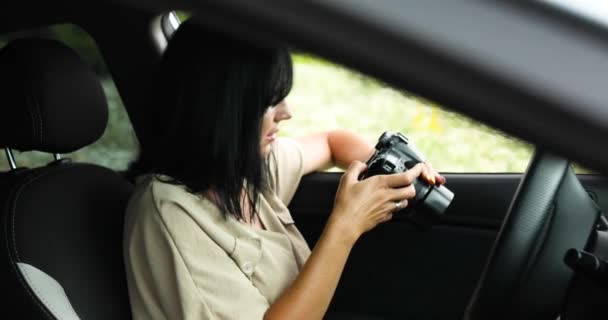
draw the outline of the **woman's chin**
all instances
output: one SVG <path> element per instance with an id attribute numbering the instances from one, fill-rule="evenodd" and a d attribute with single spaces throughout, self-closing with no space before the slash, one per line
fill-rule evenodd
<path id="1" fill-rule="evenodd" d="M 270 153 L 272 148 L 272 144 L 270 143 L 265 143 L 261 148 L 261 154 L 263 158 L 267 157 Z"/>

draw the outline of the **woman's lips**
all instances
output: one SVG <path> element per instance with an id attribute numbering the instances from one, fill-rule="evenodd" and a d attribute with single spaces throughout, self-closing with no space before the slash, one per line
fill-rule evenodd
<path id="1" fill-rule="evenodd" d="M 267 140 L 271 142 L 275 140 L 276 140 L 277 136 L 278 129 L 274 129 L 276 130 L 272 130 L 271 132 L 266 135 Z"/>

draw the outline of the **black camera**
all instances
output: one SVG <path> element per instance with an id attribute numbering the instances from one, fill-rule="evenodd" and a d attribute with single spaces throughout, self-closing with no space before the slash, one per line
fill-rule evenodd
<path id="1" fill-rule="evenodd" d="M 381 135 L 375 147 L 376 150 L 372 157 L 367 161 L 367 171 L 362 175 L 362 179 L 376 175 L 404 172 L 413 167 L 417 164 L 425 161 L 423 157 L 406 137 L 400 133 L 387 131 Z M 413 183 L 416 193 L 415 198 L 408 200 L 408 206 L 400 211 L 417 227 L 422 230 L 428 230 L 437 218 L 442 215 L 450 204 L 454 196 L 452 192 L 444 186 L 436 185 L 431 185 L 419 177 Z"/>

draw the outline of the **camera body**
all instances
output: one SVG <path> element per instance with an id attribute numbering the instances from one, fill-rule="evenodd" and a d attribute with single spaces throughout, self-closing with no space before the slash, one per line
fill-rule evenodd
<path id="1" fill-rule="evenodd" d="M 376 151 L 373 155 L 367 162 L 368 170 L 362 175 L 362 179 L 376 175 L 404 172 L 415 166 L 416 164 L 425 162 L 424 157 L 418 152 L 410 141 L 402 133 L 386 131 L 381 135 L 375 147 Z M 400 214 L 404 214 L 419 230 L 428 230 L 432 225 L 445 211 L 450 204 L 454 196 L 450 190 L 443 186 L 435 185 L 431 185 L 419 177 L 413 183 L 416 193 L 415 198 L 408 200 L 408 206 L 402 210 Z"/>

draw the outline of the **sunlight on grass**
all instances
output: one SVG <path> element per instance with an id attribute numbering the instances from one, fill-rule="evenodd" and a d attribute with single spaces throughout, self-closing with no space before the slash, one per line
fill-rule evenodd
<path id="1" fill-rule="evenodd" d="M 294 54 L 294 89 L 287 99 L 293 110 L 294 118 L 283 125 L 282 134 L 286 136 L 296 136 L 318 131 L 336 128 L 346 128 L 360 134 L 374 144 L 383 132 L 389 130 L 401 132 L 410 138 L 436 169 L 442 172 L 524 172 L 531 155 L 531 149 L 529 145 L 463 116 L 446 110 L 428 101 L 388 87 L 377 81 L 346 69 L 307 55 Z"/>

